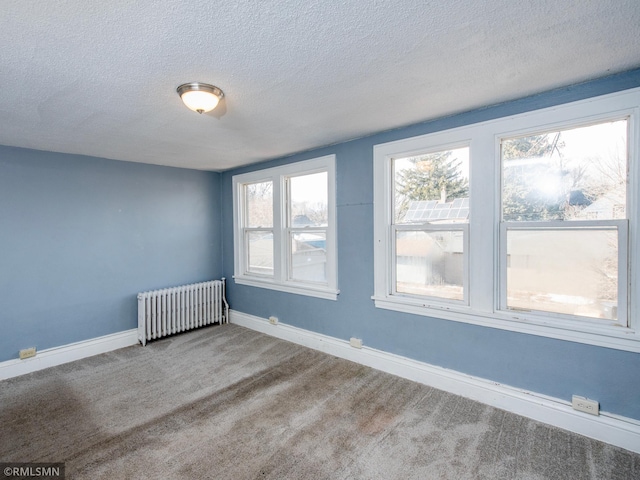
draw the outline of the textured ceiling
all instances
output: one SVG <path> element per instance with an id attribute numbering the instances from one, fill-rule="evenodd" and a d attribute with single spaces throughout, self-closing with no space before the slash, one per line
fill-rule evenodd
<path id="1" fill-rule="evenodd" d="M 478 107 L 489 105 L 640 66 L 640 0 L 380 0 L 376 1 L 278 0 L 223 2 L 216 0 L 112 0 L 101 2 L 79 0 L 1 0 L 0 9 L 0 144 L 131 161 L 219 171 Z M 189 111 L 174 91 L 179 84 L 193 81 L 212 83 L 223 89 L 227 98 L 213 113 L 201 115 Z"/>

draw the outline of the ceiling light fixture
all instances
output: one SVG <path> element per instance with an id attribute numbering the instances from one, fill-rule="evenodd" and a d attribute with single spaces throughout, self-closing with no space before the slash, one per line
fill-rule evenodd
<path id="1" fill-rule="evenodd" d="M 177 92 L 186 106 L 190 109 L 201 114 L 213 110 L 218 104 L 224 95 L 223 91 L 218 87 L 208 84 L 196 82 L 182 84 L 177 88 Z"/>

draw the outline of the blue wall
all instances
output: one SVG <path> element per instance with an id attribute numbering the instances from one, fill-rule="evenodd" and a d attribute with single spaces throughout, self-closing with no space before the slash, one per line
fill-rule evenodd
<path id="1" fill-rule="evenodd" d="M 337 159 L 339 301 L 324 300 L 228 283 L 228 297 L 234 309 L 262 317 L 276 315 L 284 323 L 346 340 L 352 336 L 363 338 L 366 345 L 436 365 L 567 400 L 575 393 L 599 400 L 603 410 L 640 420 L 640 354 L 377 309 L 373 305 L 373 145 L 640 86 L 640 69 L 626 73 L 479 110 L 416 125 L 220 174 L 130 163 L 0 146 L 0 361 L 16 358 L 20 349 L 33 346 L 41 350 L 136 327 L 136 295 L 139 291 L 233 275 L 232 174 L 334 154 Z"/>
<path id="2" fill-rule="evenodd" d="M 138 327 L 136 292 L 221 277 L 220 194 L 220 174 L 5 147 L 0 147 L 0 361 L 17 358 L 19 349 L 35 346 L 40 350 Z"/>
<path id="3" fill-rule="evenodd" d="M 570 401 L 572 393 L 599 400 L 602 410 L 640 420 L 640 354 L 632 353 L 461 323 L 376 309 L 371 298 L 373 291 L 373 145 L 478 122 L 640 86 L 640 69 L 622 74 L 491 107 L 383 133 L 285 158 L 227 172 L 222 175 L 222 197 L 228 199 L 222 210 L 224 275 L 231 279 L 233 271 L 232 175 L 335 153 L 337 159 L 338 268 L 340 293 L 338 301 L 323 300 L 228 283 L 228 296 L 233 309 L 265 318 L 275 314 L 283 323 L 346 340 L 353 336 L 360 338 L 368 346 L 487 379 Z"/>

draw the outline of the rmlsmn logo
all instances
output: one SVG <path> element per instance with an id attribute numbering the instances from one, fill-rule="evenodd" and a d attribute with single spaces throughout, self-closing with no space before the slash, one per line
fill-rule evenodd
<path id="1" fill-rule="evenodd" d="M 0 463 L 0 472 L 2 472 L 0 479 L 11 479 L 16 480 L 20 479 L 37 478 L 43 480 L 63 480 L 65 477 L 65 468 L 64 463 Z"/>

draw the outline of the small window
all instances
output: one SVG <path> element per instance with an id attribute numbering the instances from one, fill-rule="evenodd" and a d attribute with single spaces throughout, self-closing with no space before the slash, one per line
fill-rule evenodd
<path id="1" fill-rule="evenodd" d="M 246 241 L 246 269 L 245 273 L 250 274 L 265 275 L 273 277 L 274 268 L 273 221 L 273 181 L 252 183 L 244 185 L 244 196 L 246 200 L 246 225 L 243 229 L 244 236 Z"/>
<path id="2" fill-rule="evenodd" d="M 394 294 L 402 295 L 431 297 L 439 300 L 464 302 L 467 281 L 466 263 L 469 213 L 469 147 L 463 147 L 392 159 L 392 165 L 394 182 L 393 189 L 394 206 L 391 233 L 395 247 L 393 256 L 394 280 Z"/>
<path id="3" fill-rule="evenodd" d="M 337 297 L 335 210 L 335 156 L 321 158 L 239 175 L 233 177 L 234 193 L 235 278 L 236 283 L 332 299 Z"/>
<path id="4" fill-rule="evenodd" d="M 323 285 L 327 285 L 327 249 L 328 209 L 328 176 L 327 171 L 305 175 L 293 176 L 288 178 L 289 193 L 288 210 L 288 220 L 289 256 L 290 261 L 289 276 L 290 280 Z"/>

